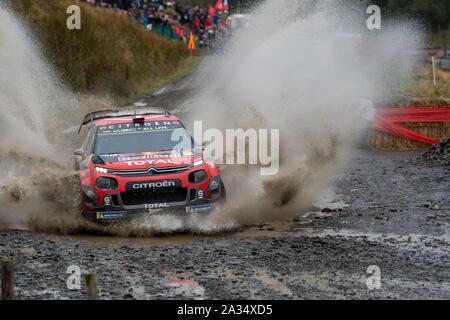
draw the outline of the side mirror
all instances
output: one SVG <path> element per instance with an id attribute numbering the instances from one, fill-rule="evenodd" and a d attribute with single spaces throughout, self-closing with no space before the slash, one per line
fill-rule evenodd
<path id="1" fill-rule="evenodd" d="M 92 163 L 96 164 L 105 165 L 105 163 L 101 156 L 97 155 L 93 155 L 91 159 Z"/>
<path id="2" fill-rule="evenodd" d="M 84 155 L 84 153 L 82 149 L 78 149 L 74 151 L 73 154 L 79 156 L 83 157 Z"/>

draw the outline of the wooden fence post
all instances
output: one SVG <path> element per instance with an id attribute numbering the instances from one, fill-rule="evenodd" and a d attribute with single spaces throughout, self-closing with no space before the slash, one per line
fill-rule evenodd
<path id="1" fill-rule="evenodd" d="M 2 259 L 1 262 L 1 296 L 2 300 L 12 300 L 13 298 L 13 260 L 11 259 Z"/>
<path id="2" fill-rule="evenodd" d="M 87 292 L 88 300 L 99 300 L 98 291 L 96 283 L 95 274 L 86 274 L 84 275 L 86 288 Z"/>

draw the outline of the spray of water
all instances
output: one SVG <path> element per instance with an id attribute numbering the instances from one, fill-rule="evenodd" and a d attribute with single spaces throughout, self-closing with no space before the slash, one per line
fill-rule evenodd
<path id="1" fill-rule="evenodd" d="M 288 218 L 299 214 L 317 200 L 325 186 L 329 185 L 351 156 L 353 145 L 364 123 L 360 115 L 349 106 L 353 101 L 363 98 L 377 99 L 389 95 L 389 89 L 401 80 L 415 63 L 406 53 L 421 44 L 421 34 L 418 28 L 408 21 L 385 23 L 380 31 L 368 31 L 365 24 L 367 5 L 347 6 L 340 1 L 267 1 L 254 10 L 249 27 L 233 34 L 225 54 L 212 58 L 203 65 L 201 83 L 197 86 L 204 89 L 194 99 L 192 105 L 191 120 L 203 120 L 206 127 L 221 128 L 280 128 L 280 173 L 271 177 L 259 176 L 259 168 L 235 165 L 224 167 L 224 179 L 228 187 L 229 203 L 225 208 L 214 213 L 210 219 L 220 222 L 233 220 L 236 224 L 254 223 L 263 220 Z"/>
<path id="2" fill-rule="evenodd" d="M 27 217 L 33 229 L 40 231 L 66 233 L 84 231 L 146 235 L 153 232 L 171 232 L 189 229 L 195 232 L 216 232 L 245 224 L 274 219 L 283 219 L 299 214 L 315 200 L 350 158 L 353 143 L 361 126 L 361 118 L 348 106 L 355 100 L 368 97 L 374 99 L 385 96 L 388 88 L 404 77 L 414 62 L 402 53 L 420 45 L 421 35 L 411 23 L 402 21 L 383 26 L 381 31 L 371 34 L 361 34 L 366 15 L 364 6 L 351 8 L 330 0 L 312 1 L 277 1 L 265 1 L 253 11 L 251 23 L 247 28 L 235 32 L 221 55 L 205 59 L 192 86 L 196 88 L 196 94 L 183 106 L 190 109 L 186 125 L 202 119 L 205 128 L 280 128 L 280 171 L 276 176 L 264 177 L 259 175 L 260 170 L 255 166 L 228 165 L 222 168 L 229 200 L 226 206 L 216 211 L 207 219 L 195 215 L 183 221 L 175 217 L 153 216 L 143 218 L 124 228 L 105 227 L 91 224 L 79 219 L 78 200 L 79 188 L 76 175 L 63 171 L 65 155 L 61 150 L 70 150 L 75 144 L 74 139 L 60 133 L 76 125 L 84 112 L 99 106 L 97 98 L 89 99 L 72 94 L 58 85 L 36 46 L 15 17 L 0 7 L 0 103 L 2 114 L 0 121 L 0 164 L 3 169 L 0 173 L 0 221 Z M 64 118 L 75 122 L 66 123 Z"/>
<path id="3" fill-rule="evenodd" d="M 407 53 L 421 45 L 422 39 L 420 29 L 407 20 L 386 22 L 380 31 L 369 32 L 365 26 L 367 5 L 363 4 L 349 6 L 340 1 L 281 1 L 266 1 L 252 11 L 250 26 L 235 32 L 220 54 L 204 60 L 191 85 L 197 92 L 183 107 L 189 109 L 185 122 L 192 131 L 194 120 L 202 120 L 204 128 L 233 129 L 280 129 L 280 172 L 272 177 L 260 176 L 260 167 L 245 165 L 222 165 L 222 175 L 227 187 L 227 204 L 215 211 L 206 219 L 193 216 L 187 219 L 144 217 L 135 227 L 139 229 L 157 225 L 166 231 L 189 230 L 196 232 L 217 232 L 264 221 L 288 219 L 302 214 L 321 196 L 324 189 L 332 183 L 337 174 L 351 159 L 352 151 L 362 129 L 367 123 L 353 107 L 355 101 L 364 98 L 375 100 L 388 96 L 392 88 L 402 80 L 416 61 Z"/>
<path id="4" fill-rule="evenodd" d="M 74 129 L 85 111 L 105 104 L 104 99 L 73 94 L 57 82 L 52 69 L 43 56 L 35 39 L 23 25 L 18 17 L 14 16 L 7 8 L 0 6 L 0 108 L 1 112 L 0 123 L 0 187 L 0 224 L 23 224 L 26 220 L 39 219 L 44 220 L 49 216 L 61 216 L 72 215 L 79 207 L 79 185 L 76 174 L 65 171 L 68 152 L 79 142 L 74 137 Z"/>

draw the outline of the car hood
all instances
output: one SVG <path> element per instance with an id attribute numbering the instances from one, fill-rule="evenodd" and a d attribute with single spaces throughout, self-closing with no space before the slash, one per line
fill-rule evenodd
<path id="1" fill-rule="evenodd" d="M 194 156 L 192 152 L 159 151 L 161 152 L 148 152 L 125 154 L 117 154 L 99 155 L 105 163 L 102 167 L 119 170 L 138 169 L 143 169 L 147 168 L 151 165 L 161 168 L 181 166 L 193 164 L 195 161 Z"/>

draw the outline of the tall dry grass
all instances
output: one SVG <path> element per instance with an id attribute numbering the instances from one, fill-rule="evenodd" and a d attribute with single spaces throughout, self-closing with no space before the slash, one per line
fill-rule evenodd
<path id="1" fill-rule="evenodd" d="M 144 29 L 142 25 L 133 23 L 125 16 L 108 9 L 94 8 L 86 4 L 69 0 L 10 0 L 10 4 L 32 31 L 32 35 L 37 39 L 59 76 L 75 90 L 93 93 L 106 93 L 119 98 L 130 97 L 141 93 L 174 74 L 178 72 L 180 68 L 185 68 L 190 59 L 188 50 L 182 43 L 160 37 Z M 66 12 L 67 7 L 75 3 L 81 7 L 81 30 L 70 30 L 66 28 L 66 20 L 69 16 Z"/>
<path id="2" fill-rule="evenodd" d="M 399 93 L 403 95 L 411 96 L 428 97 L 450 97 L 450 72 L 437 68 L 436 71 L 436 87 L 434 84 L 431 64 L 421 68 L 416 68 L 399 88 Z"/>

